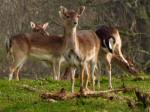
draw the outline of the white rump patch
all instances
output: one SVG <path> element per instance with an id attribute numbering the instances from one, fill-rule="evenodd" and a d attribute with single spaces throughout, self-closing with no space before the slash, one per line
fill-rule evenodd
<path id="1" fill-rule="evenodd" d="M 112 49 L 113 49 L 114 40 L 111 38 L 109 40 L 109 48 Z"/>

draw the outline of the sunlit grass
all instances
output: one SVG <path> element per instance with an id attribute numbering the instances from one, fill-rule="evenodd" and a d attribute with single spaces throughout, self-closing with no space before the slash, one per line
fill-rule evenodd
<path id="1" fill-rule="evenodd" d="M 128 106 L 127 104 L 122 102 L 123 101 L 115 101 L 117 100 L 112 101 L 106 100 L 102 98 L 79 98 L 71 100 L 65 101 L 60 101 L 53 103 L 48 102 L 44 101 L 40 98 L 40 94 L 44 92 L 51 92 L 58 91 L 62 88 L 65 88 L 70 93 L 71 89 L 70 81 L 55 81 L 50 78 L 45 78 L 47 79 L 31 80 L 26 79 L 19 81 L 13 81 L 9 82 L 8 80 L 0 80 L 0 112 L 78 112 L 128 112 L 132 112 L 132 111 Z M 133 78 L 129 77 L 125 77 L 124 79 L 124 85 L 127 87 L 134 87 L 139 88 L 144 91 L 149 91 L 150 89 L 150 85 L 149 80 L 144 80 L 134 81 Z M 122 80 L 118 78 L 113 78 L 112 83 L 113 81 L 113 86 L 114 88 L 118 88 L 122 87 L 123 83 L 123 80 Z M 101 77 L 101 90 L 105 90 L 108 89 L 108 81 L 107 77 Z M 132 97 L 134 96 L 134 93 L 126 94 L 128 93 L 124 94 L 120 93 L 119 95 L 122 95 Z M 79 89 L 79 81 L 76 81 L 76 91 L 80 90 Z M 33 90 L 29 90 L 25 88 L 27 86 L 33 88 L 35 89 Z M 141 106 L 141 110 L 142 112 L 142 108 Z"/>

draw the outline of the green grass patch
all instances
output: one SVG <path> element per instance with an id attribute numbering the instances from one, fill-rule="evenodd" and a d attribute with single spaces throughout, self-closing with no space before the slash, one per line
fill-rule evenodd
<path id="1" fill-rule="evenodd" d="M 45 78 L 47 79 L 31 80 L 26 79 L 19 81 L 13 81 L 9 82 L 8 80 L 0 80 L 0 112 L 132 112 L 132 111 L 128 106 L 127 104 L 121 101 L 117 101 L 115 100 L 111 101 L 101 98 L 79 98 L 71 100 L 65 101 L 58 101 L 54 103 L 49 103 L 51 102 L 44 101 L 40 98 L 40 94 L 44 92 L 53 92 L 58 91 L 62 88 L 65 88 L 69 93 L 71 90 L 71 86 L 70 81 L 54 81 L 49 78 Z M 127 87 L 135 87 L 139 88 L 144 91 L 150 91 L 150 85 L 149 80 L 145 80 L 135 81 L 130 77 L 125 77 L 124 80 L 124 85 Z M 113 78 L 112 83 L 113 81 L 113 86 L 114 88 L 118 88 L 122 87 L 123 83 L 122 79 L 117 78 Z M 105 90 L 108 89 L 108 78 L 106 77 L 102 77 L 101 80 L 101 90 Z M 136 95 L 133 93 L 129 93 L 131 94 L 125 93 L 126 94 L 119 93 L 119 95 L 133 97 Z M 76 91 L 80 90 L 79 89 L 79 81 L 76 81 Z M 35 91 L 29 90 L 25 88 L 27 86 L 35 89 Z M 140 110 L 141 112 L 143 111 L 143 107 L 141 104 Z"/>

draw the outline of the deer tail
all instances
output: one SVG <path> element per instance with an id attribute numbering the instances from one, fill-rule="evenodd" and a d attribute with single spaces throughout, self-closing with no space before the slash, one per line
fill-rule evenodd
<path id="1" fill-rule="evenodd" d="M 12 43 L 12 39 L 11 38 L 7 38 L 5 42 L 6 51 L 7 53 L 7 58 L 10 54 L 11 56 L 11 51 Z"/>

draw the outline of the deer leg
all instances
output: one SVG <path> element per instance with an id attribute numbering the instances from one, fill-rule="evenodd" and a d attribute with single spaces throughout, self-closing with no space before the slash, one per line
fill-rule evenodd
<path id="1" fill-rule="evenodd" d="M 18 67 L 15 72 L 15 76 L 17 77 L 15 77 L 18 82 L 19 80 L 19 73 L 20 69 Z"/>
<path id="2" fill-rule="evenodd" d="M 83 83 L 84 73 L 85 65 L 83 63 L 82 68 L 82 72 L 80 76 L 80 89 L 83 89 Z"/>
<path id="3" fill-rule="evenodd" d="M 86 90 L 90 90 L 88 88 L 89 77 L 90 75 L 89 70 L 87 62 L 85 66 L 86 72 L 86 81 L 85 86 Z"/>
<path id="4" fill-rule="evenodd" d="M 57 66 L 55 60 L 54 61 L 52 65 L 53 67 L 53 80 L 57 80 L 58 79 L 57 74 L 57 69 L 56 71 Z"/>
<path id="5" fill-rule="evenodd" d="M 111 64 L 110 62 L 108 66 L 110 66 L 108 68 L 109 80 L 109 89 L 112 89 L 112 83 L 111 70 Z"/>
<path id="6" fill-rule="evenodd" d="M 53 80 L 58 80 L 57 74 L 56 70 L 57 72 L 56 67 L 54 64 L 53 71 Z"/>
<path id="7" fill-rule="evenodd" d="M 24 57 L 21 59 L 20 58 L 20 62 L 18 64 L 16 72 L 16 80 L 20 81 L 19 80 L 19 74 L 20 70 L 23 66 L 27 58 L 26 56 Z"/>
<path id="8" fill-rule="evenodd" d="M 109 78 L 109 89 L 112 89 L 112 84 L 111 71 L 111 65 L 112 55 L 113 54 L 109 53 L 106 55 L 107 67 Z"/>
<path id="9" fill-rule="evenodd" d="M 61 60 L 58 60 L 58 64 L 57 73 L 57 77 L 59 81 L 60 79 L 60 72 Z"/>
<path id="10" fill-rule="evenodd" d="M 16 71 L 15 75 L 16 73 L 16 80 L 19 81 L 20 80 L 19 75 L 20 70 L 22 67 L 24 63 L 23 63 L 18 67 L 17 67 Z"/>
<path id="11" fill-rule="evenodd" d="M 22 57 L 24 58 L 17 58 L 19 59 L 15 58 L 17 59 L 15 60 L 13 65 L 12 65 L 10 69 L 9 80 L 12 80 L 14 73 L 16 74 L 16 79 L 19 80 L 19 71 L 23 65 L 26 59 L 26 57 Z"/>
<path id="12" fill-rule="evenodd" d="M 91 67 L 92 65 L 92 73 L 91 71 L 92 79 L 92 85 L 94 91 L 95 89 L 95 74 L 94 76 L 96 66 L 95 62 L 92 62 Z"/>
<path id="13" fill-rule="evenodd" d="M 12 65 L 10 68 L 9 80 L 10 82 L 13 78 L 13 75 L 16 69 L 15 65 Z"/>
<path id="14" fill-rule="evenodd" d="M 13 78 L 14 73 L 16 69 L 17 68 L 15 63 L 15 59 L 13 55 L 11 55 L 13 60 L 13 63 L 9 69 L 10 71 L 9 76 L 9 80 L 10 82 Z"/>
<path id="15" fill-rule="evenodd" d="M 75 79 L 75 73 L 76 69 L 75 68 L 71 68 L 71 80 L 72 88 L 71 86 L 72 93 L 74 93 L 74 89 Z"/>
<path id="16" fill-rule="evenodd" d="M 52 71 L 53 79 L 54 81 L 55 79 L 54 75 L 55 77 L 54 73 L 55 75 L 55 69 L 54 65 L 55 63 L 53 61 L 52 65 L 53 73 Z"/>
<path id="17" fill-rule="evenodd" d="M 97 67 L 95 67 L 95 70 L 96 72 L 95 71 L 96 75 L 95 75 L 97 79 L 97 87 L 98 87 L 98 89 L 100 89 L 100 74 L 101 74 L 101 65 L 100 65 L 100 62 L 98 63 L 98 68 Z M 98 68 L 99 68 L 100 72 L 98 72 Z M 96 66 L 96 65 L 95 65 Z M 96 81 L 96 80 L 95 81 Z"/>

